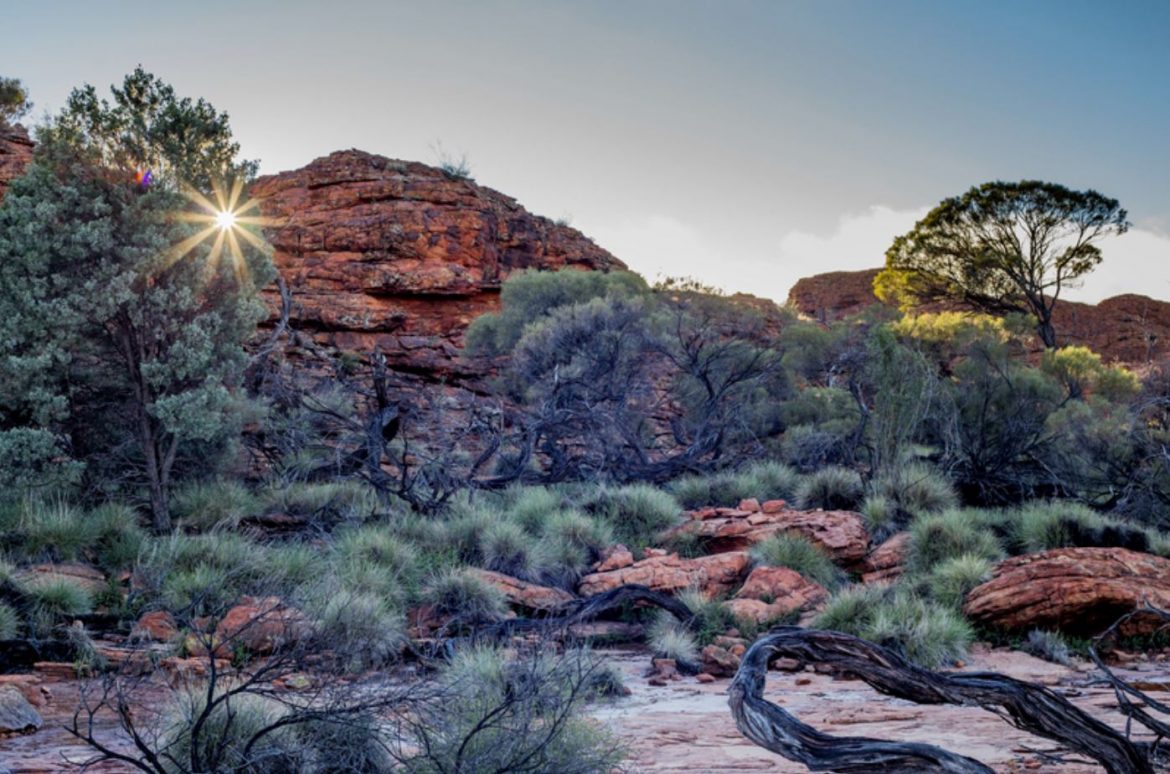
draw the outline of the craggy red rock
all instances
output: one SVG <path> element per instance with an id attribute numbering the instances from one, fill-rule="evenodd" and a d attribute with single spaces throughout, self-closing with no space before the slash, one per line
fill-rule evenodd
<path id="1" fill-rule="evenodd" d="M 660 592 L 675 593 L 691 587 L 696 587 L 709 597 L 727 593 L 736 588 L 751 564 L 747 552 L 729 552 L 687 559 L 680 558 L 677 553 L 650 556 L 621 569 L 590 574 L 582 577 L 577 592 L 583 596 L 593 596 L 627 584 L 641 584 Z"/>
<path id="2" fill-rule="evenodd" d="M 254 654 L 267 654 L 284 645 L 300 640 L 309 634 L 310 626 L 307 618 L 297 609 L 287 605 L 279 597 L 243 597 L 238 605 L 231 608 L 219 622 L 213 637 L 220 647 L 227 645 L 233 650 L 236 644 L 241 645 Z"/>
<path id="3" fill-rule="evenodd" d="M 624 264 L 574 229 L 530 213 L 506 195 L 420 163 L 394 160 L 353 149 L 320 157 L 302 169 L 259 178 L 250 190 L 271 223 L 264 232 L 275 249 L 274 262 L 293 293 L 292 324 L 298 331 L 311 334 L 317 343 L 337 351 L 369 352 L 378 346 L 393 369 L 458 379 L 480 375 L 480 367 L 459 357 L 464 331 L 473 318 L 498 308 L 500 283 L 512 273 L 526 269 L 624 270 Z M 279 300 L 274 293 L 268 297 L 275 311 Z"/>
<path id="4" fill-rule="evenodd" d="M 777 533 L 791 532 L 801 535 L 824 550 L 835 562 L 847 566 L 855 564 L 864 558 L 868 550 L 869 537 L 860 515 L 849 511 L 809 511 L 787 510 L 769 512 L 751 512 L 737 509 L 715 508 L 693 512 L 691 520 L 664 533 L 664 540 L 687 533 L 699 536 L 708 550 L 713 552 L 740 551 Z"/>
<path id="5" fill-rule="evenodd" d="M 605 572 L 619 569 L 630 566 L 634 563 L 634 558 L 632 553 L 624 544 L 616 544 L 603 552 L 600 560 L 593 567 L 594 572 Z"/>
<path id="6" fill-rule="evenodd" d="M 732 599 L 724 603 L 737 617 L 749 619 L 758 623 L 773 621 L 795 612 L 809 610 L 828 599 L 829 593 L 824 587 L 805 578 L 795 571 L 788 568 L 768 567 L 756 567 L 751 572 L 744 584 Z"/>
<path id="7" fill-rule="evenodd" d="M 501 573 L 475 568 L 471 568 L 470 572 L 497 589 L 506 597 L 511 605 L 525 610 L 546 612 L 554 610 L 575 599 L 573 595 L 561 589 L 541 585 L 525 581 Z"/>
<path id="8" fill-rule="evenodd" d="M 34 145 L 25 129 L 20 125 L 10 126 L 0 122 L 0 201 L 2 201 L 11 181 L 23 174 L 24 170 L 31 161 L 33 156 Z"/>
<path id="9" fill-rule="evenodd" d="M 1008 559 L 997 566 L 990 580 L 972 590 L 967 597 L 963 610 L 975 622 L 1003 630 L 1055 629 L 1079 635 L 1093 635 L 1102 631 L 1123 615 L 1147 604 L 1170 610 L 1170 560 L 1119 548 L 1062 548 Z M 1131 634 L 1148 633 L 1159 621 L 1135 619 L 1122 633 Z"/>
<path id="10" fill-rule="evenodd" d="M 910 537 L 909 532 L 899 532 L 882 543 L 867 555 L 860 568 L 862 573 L 861 579 L 864 584 L 891 581 L 903 575 L 906 555 L 909 547 Z"/>
<path id="11" fill-rule="evenodd" d="M 169 612 L 161 610 L 144 613 L 135 624 L 131 631 L 131 636 L 140 639 L 147 639 L 159 642 L 167 642 L 175 638 L 178 633 L 177 625 L 173 617 Z"/>

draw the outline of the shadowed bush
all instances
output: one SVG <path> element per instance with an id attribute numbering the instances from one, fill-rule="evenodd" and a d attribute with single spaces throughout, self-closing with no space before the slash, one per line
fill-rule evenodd
<path id="1" fill-rule="evenodd" d="M 866 528 L 874 543 L 881 543 L 902 529 L 904 525 L 897 503 L 893 500 L 883 495 L 870 494 L 862 503 L 859 510 L 864 519 Z"/>
<path id="2" fill-rule="evenodd" d="M 839 467 L 827 467 L 810 474 L 803 479 L 797 490 L 796 501 L 800 508 L 805 509 L 843 510 L 856 508 L 860 503 L 864 495 L 864 488 L 860 475 L 855 471 Z"/>
<path id="3" fill-rule="evenodd" d="M 494 623 L 503 619 L 507 611 L 506 599 L 500 591 L 465 569 L 453 569 L 442 572 L 431 579 L 424 588 L 423 599 L 434 605 L 439 615 L 450 616 L 452 625 L 458 628 Z"/>
<path id="4" fill-rule="evenodd" d="M 961 611 L 963 602 L 967 593 L 990 578 L 993 566 L 985 557 L 967 554 L 941 561 L 932 568 L 926 582 L 932 599 L 956 611 Z"/>
<path id="5" fill-rule="evenodd" d="M 320 636 L 323 642 L 359 668 L 377 667 L 395 659 L 406 641 L 405 620 L 401 612 L 391 607 L 379 597 L 373 594 L 358 592 L 342 592 L 332 595 L 325 606 L 321 617 Z"/>
<path id="6" fill-rule="evenodd" d="M 786 465 L 771 461 L 760 461 L 747 465 L 738 472 L 724 471 L 716 474 L 684 476 L 674 480 L 667 486 L 684 509 L 692 509 L 709 506 L 732 507 L 744 499 L 755 498 L 761 501 L 778 499 L 793 500 L 796 496 L 800 477 L 798 473 Z"/>
<path id="7" fill-rule="evenodd" d="M 19 613 L 12 607 L 6 603 L 0 602 L 0 640 L 9 640 L 17 638 L 20 628 L 21 623 Z"/>
<path id="8" fill-rule="evenodd" d="M 646 484 L 636 484 L 620 487 L 600 487 L 584 497 L 580 504 L 590 515 L 608 524 L 613 532 L 614 539 L 635 550 L 654 545 L 658 534 L 662 531 L 681 522 L 683 508 L 673 495 Z"/>
<path id="9" fill-rule="evenodd" d="M 1055 663 L 1067 666 L 1071 663 L 1070 647 L 1061 632 L 1035 629 L 1029 631 L 1027 636 L 1022 644 L 1021 649 L 1034 656 Z"/>
<path id="10" fill-rule="evenodd" d="M 918 518 L 910 526 L 910 544 L 906 561 L 907 570 L 912 573 L 924 574 L 944 560 L 969 555 L 996 562 L 1004 556 L 1003 548 L 993 531 L 996 517 L 993 513 L 968 509 L 950 511 Z"/>
<path id="11" fill-rule="evenodd" d="M 228 479 L 191 482 L 178 488 L 171 497 L 172 512 L 177 524 L 187 530 L 206 531 L 219 527 L 234 529 L 244 519 L 258 515 L 262 509 L 262 503 L 241 483 Z"/>

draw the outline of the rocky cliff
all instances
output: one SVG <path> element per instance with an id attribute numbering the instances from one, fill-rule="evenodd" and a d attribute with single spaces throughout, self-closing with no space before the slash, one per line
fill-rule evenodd
<path id="1" fill-rule="evenodd" d="M 458 358 L 464 330 L 474 317 L 498 307 L 500 283 L 515 271 L 531 268 L 625 269 L 625 265 L 577 231 L 526 211 L 511 197 L 420 163 L 395 160 L 351 149 L 317 159 L 302 169 L 260 178 L 250 189 L 270 223 L 264 231 L 275 249 L 274 262 L 292 291 L 291 325 L 331 350 L 368 353 L 377 345 L 395 370 L 456 381 L 476 374 L 475 367 Z M 278 300 L 274 294 L 269 296 L 275 310 Z"/>
<path id="2" fill-rule="evenodd" d="M 1126 294 L 1104 300 L 1095 305 L 1075 302 L 1059 302 L 1054 314 L 1054 323 L 1061 344 L 1085 344 L 1108 360 L 1132 364 L 1141 364 L 1170 354 L 1170 303 L 1136 294 Z M 790 290 L 788 302 L 802 314 L 824 322 L 842 319 L 880 302 L 873 293 L 873 281 L 880 268 L 862 271 L 825 273 L 802 279 Z"/>
<path id="3" fill-rule="evenodd" d="M 7 190 L 9 182 L 23 173 L 24 169 L 32 158 L 34 145 L 25 129 L 21 125 L 9 126 L 0 122 L 0 199 L 2 199 Z"/>

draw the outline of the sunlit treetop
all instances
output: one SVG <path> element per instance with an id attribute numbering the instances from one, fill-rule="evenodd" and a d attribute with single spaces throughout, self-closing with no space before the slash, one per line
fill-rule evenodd
<path id="1" fill-rule="evenodd" d="M 15 123 L 32 109 L 33 103 L 29 100 L 27 91 L 19 79 L 0 76 L 0 126 Z"/>
<path id="2" fill-rule="evenodd" d="M 228 116 L 203 99 L 178 98 L 172 87 L 138 66 L 119 86 L 111 86 L 112 100 L 101 98 L 92 84 L 73 90 L 60 114 L 47 126 L 38 129 L 38 143 L 51 145 L 63 143 L 96 167 L 124 171 L 132 180 L 136 170 L 149 169 L 152 175 L 152 186 L 174 191 L 186 186 L 206 192 L 225 180 L 253 178 L 258 167 L 255 161 L 238 161 L 239 146 L 232 138 Z"/>

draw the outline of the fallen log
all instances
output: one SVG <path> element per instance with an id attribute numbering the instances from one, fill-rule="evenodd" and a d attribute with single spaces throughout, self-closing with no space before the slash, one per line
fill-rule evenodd
<path id="1" fill-rule="evenodd" d="M 986 774 L 993 770 L 978 761 L 928 744 L 894 742 L 860 737 L 836 737 L 818 731 L 763 697 L 768 663 L 781 656 L 806 663 L 827 665 L 856 676 L 879 692 L 921 704 L 945 704 L 980 707 L 996 713 L 1016 727 L 1051 740 L 1097 761 L 1111 774 L 1149 774 L 1154 771 L 1150 745 L 1135 743 L 1045 687 L 994 673 L 943 674 L 917 667 L 887 648 L 841 633 L 782 626 L 755 642 L 746 653 L 729 689 L 731 712 L 741 733 L 754 743 L 816 771 L 860 772 L 889 771 L 924 771 Z"/>

